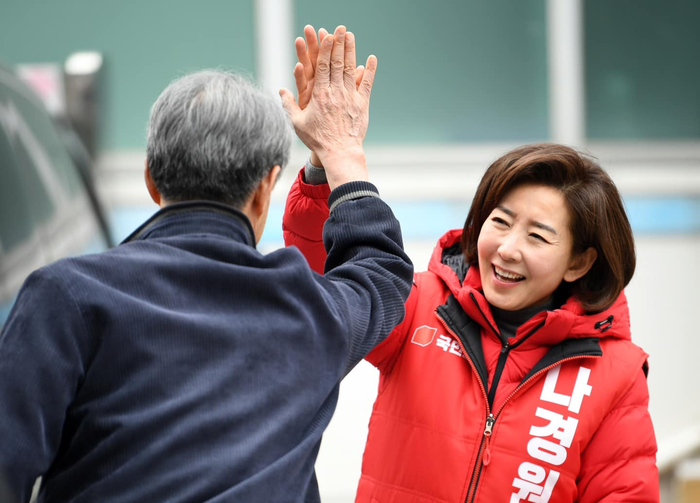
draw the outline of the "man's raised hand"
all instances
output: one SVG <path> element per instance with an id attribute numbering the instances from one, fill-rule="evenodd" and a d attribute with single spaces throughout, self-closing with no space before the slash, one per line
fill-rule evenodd
<path id="1" fill-rule="evenodd" d="M 293 70 L 297 92 L 297 99 L 299 107 L 305 109 L 311 97 L 311 92 L 314 84 L 315 72 L 319 51 L 319 44 L 328 34 L 327 30 L 320 28 L 317 35 L 314 27 L 310 25 L 304 26 L 304 37 L 298 37 L 295 41 L 295 49 L 298 61 Z M 355 83 L 359 88 L 364 72 L 364 65 L 359 65 L 355 71 Z"/>
<path id="2" fill-rule="evenodd" d="M 308 147 L 318 155 L 325 168 L 328 181 L 331 188 L 353 180 L 367 180 L 366 162 L 362 145 L 366 134 L 369 118 L 369 101 L 377 65 L 376 56 L 369 57 L 359 85 L 355 79 L 355 35 L 346 31 L 345 26 L 339 26 L 332 35 L 325 36 L 321 41 L 315 67 L 314 80 L 307 106 L 302 110 L 290 91 L 285 89 L 280 90 L 283 105 L 289 114 L 297 135 Z"/>

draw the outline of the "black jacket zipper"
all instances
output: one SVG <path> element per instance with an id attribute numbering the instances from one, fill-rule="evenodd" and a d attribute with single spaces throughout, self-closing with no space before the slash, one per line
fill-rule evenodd
<path id="1" fill-rule="evenodd" d="M 511 350 L 516 348 L 533 335 L 544 326 L 545 321 L 541 322 L 522 338 L 512 345 L 506 341 L 502 341 L 501 335 L 491 324 L 478 303 L 473 293 L 470 293 L 470 297 L 486 322 L 495 334 L 502 342 L 502 347 L 494 374 L 492 385 L 489 389 L 488 396 L 488 400 L 490 408 L 493 408 L 493 402 L 495 398 L 495 394 L 499 383 L 508 357 Z"/>

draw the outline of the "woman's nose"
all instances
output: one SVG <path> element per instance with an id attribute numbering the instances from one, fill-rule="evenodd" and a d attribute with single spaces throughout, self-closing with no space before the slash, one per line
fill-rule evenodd
<path id="1" fill-rule="evenodd" d="M 515 262 L 521 260 L 521 254 L 519 244 L 518 236 L 510 235 L 501 242 L 501 243 L 498 249 L 498 252 L 502 259 L 511 262 Z"/>

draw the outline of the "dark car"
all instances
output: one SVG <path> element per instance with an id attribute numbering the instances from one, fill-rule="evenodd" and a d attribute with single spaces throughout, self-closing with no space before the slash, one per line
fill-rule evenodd
<path id="1" fill-rule="evenodd" d="M 63 257 L 104 250 L 110 245 L 110 234 L 92 184 L 90 158 L 71 129 L 53 120 L 37 96 L 5 66 L 0 65 L 0 328 L 4 324 L 18 291 L 26 277 L 35 269 Z"/>

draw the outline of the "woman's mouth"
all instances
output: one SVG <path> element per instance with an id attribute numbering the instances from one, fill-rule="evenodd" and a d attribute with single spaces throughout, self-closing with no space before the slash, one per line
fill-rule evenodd
<path id="1" fill-rule="evenodd" d="M 521 275 L 504 270 L 494 265 L 493 266 L 494 272 L 497 279 L 504 282 L 515 283 L 521 281 L 525 279 L 525 277 Z"/>

